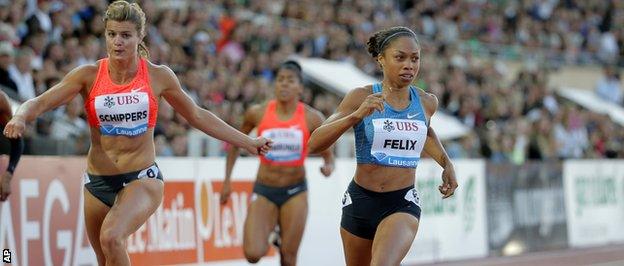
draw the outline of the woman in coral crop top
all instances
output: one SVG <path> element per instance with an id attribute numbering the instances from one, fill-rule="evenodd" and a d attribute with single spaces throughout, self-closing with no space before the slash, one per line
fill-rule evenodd
<path id="1" fill-rule="evenodd" d="M 246 111 L 241 129 L 242 133 L 248 133 L 257 127 L 257 134 L 273 141 L 272 149 L 266 154 L 260 156 L 260 164 L 253 190 L 254 195 L 245 220 L 243 244 L 245 256 L 249 262 L 255 263 L 267 253 L 269 247 L 267 239 L 278 224 L 280 241 L 279 246 L 281 265 L 296 265 L 297 254 L 303 233 L 307 216 L 307 185 L 305 179 L 304 161 L 307 155 L 307 142 L 312 131 L 319 127 L 324 119 L 322 113 L 299 101 L 300 95 L 303 91 L 302 69 L 299 64 L 293 61 L 288 61 L 281 64 L 278 69 L 275 84 L 275 99 L 265 104 L 252 106 Z M 238 155 L 238 148 L 232 146 L 227 155 L 225 179 L 221 193 L 221 203 L 227 202 L 231 191 L 230 181 L 233 167 Z M 329 176 L 334 169 L 334 158 L 329 148 L 318 153 L 324 158 L 324 164 L 320 169 L 323 175 Z"/>
<path id="2" fill-rule="evenodd" d="M 125 1 L 116 1 L 109 5 L 104 18 L 108 57 L 93 64 L 80 66 L 70 72 L 56 85 L 41 95 L 22 104 L 13 118 L 7 125 L 4 134 L 10 138 L 22 137 L 26 123 L 32 121 L 41 114 L 68 102 L 78 94 L 83 96 L 91 132 L 91 145 L 87 157 L 87 172 L 85 176 L 84 205 L 86 229 L 100 265 L 129 265 L 130 261 L 125 249 L 128 236 L 136 231 L 160 205 L 163 195 L 162 175 L 155 161 L 155 148 L 153 134 L 158 106 L 158 100 L 162 97 L 193 126 L 214 137 L 229 142 L 254 154 L 265 154 L 270 147 L 270 141 L 262 137 L 253 139 L 229 126 L 212 113 L 197 106 L 181 88 L 178 80 L 173 71 L 165 66 L 153 64 L 146 59 L 147 51 L 141 41 L 145 35 L 145 15 L 139 6 Z"/>

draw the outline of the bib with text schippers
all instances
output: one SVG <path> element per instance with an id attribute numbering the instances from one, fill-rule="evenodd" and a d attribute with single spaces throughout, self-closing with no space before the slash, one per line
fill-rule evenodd
<path id="1" fill-rule="evenodd" d="M 144 133 L 148 130 L 149 108 L 149 97 L 148 93 L 140 91 L 144 88 L 137 88 L 128 93 L 106 94 L 96 96 L 94 101 L 96 114 L 100 127 L 100 131 L 103 135 L 114 136 L 136 136 Z"/>
<path id="2" fill-rule="evenodd" d="M 427 136 L 427 128 L 424 121 L 403 119 L 382 118 L 372 119 L 373 129 L 373 140 L 370 152 L 377 164 L 404 167 L 416 167 Z"/>
<path id="3" fill-rule="evenodd" d="M 303 152 L 303 139 L 304 139 L 302 130 L 297 126 L 292 126 L 288 128 L 273 128 L 267 129 L 262 132 L 262 136 L 270 139 L 274 142 L 269 152 L 264 156 L 269 160 L 277 162 L 285 162 L 299 160 Z"/>
<path id="4" fill-rule="evenodd" d="M 157 122 L 158 106 L 158 98 L 155 97 L 149 79 L 148 62 L 145 58 L 140 58 L 137 72 L 132 81 L 125 84 L 115 84 L 111 79 L 109 73 L 109 61 L 107 57 L 98 61 L 98 73 L 90 90 L 86 98 L 84 105 L 88 123 L 92 130 L 99 132 L 102 136 L 121 136 L 134 137 L 146 133 L 150 128 L 154 128 Z"/>

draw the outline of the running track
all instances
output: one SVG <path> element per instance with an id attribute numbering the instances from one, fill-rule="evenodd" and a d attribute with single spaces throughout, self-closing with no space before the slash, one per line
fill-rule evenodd
<path id="1" fill-rule="evenodd" d="M 496 257 L 449 262 L 428 264 L 402 264 L 402 266 L 582 266 L 624 266 L 624 244 L 605 246 L 601 247 L 580 249 L 571 249 L 556 251 L 535 252 L 517 256 L 503 257 Z M 245 265 L 266 266 L 276 266 L 280 264 L 276 256 L 271 258 L 264 258 L 257 264 L 249 264 L 242 261 L 226 263 L 186 264 L 183 266 L 241 266 Z M 299 264 L 303 266 L 308 266 L 315 265 L 308 262 L 299 260 Z M 335 265 L 344 265 L 344 261 L 337 261 Z"/>
<path id="2" fill-rule="evenodd" d="M 498 257 L 451 262 L 428 264 L 423 264 L 429 266 L 489 266 L 493 265 L 510 266 L 522 266 L 526 265 L 533 266 L 567 266 L 580 265 L 603 266 L 624 266 L 624 244 L 614 245 L 601 247 L 581 249 L 570 249 L 559 251 L 538 252 L 516 256 L 506 257 Z M 413 264 L 404 266 L 417 266 Z"/>

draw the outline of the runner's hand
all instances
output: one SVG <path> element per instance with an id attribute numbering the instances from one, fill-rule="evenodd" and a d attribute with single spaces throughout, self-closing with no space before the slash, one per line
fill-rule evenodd
<path id="1" fill-rule="evenodd" d="M 367 96 L 360 106 L 353 114 L 356 117 L 360 120 L 372 114 L 376 110 L 383 113 L 384 107 L 384 99 L 381 92 L 370 95 Z"/>
<path id="2" fill-rule="evenodd" d="M 7 138 L 11 138 L 13 139 L 17 138 L 21 138 L 24 132 L 26 127 L 24 118 L 20 116 L 14 116 L 6 125 L 5 127 L 4 134 Z"/>
<path id="3" fill-rule="evenodd" d="M 248 152 L 255 155 L 265 155 L 270 149 L 273 143 L 274 142 L 270 139 L 262 137 L 257 137 L 254 141 L 254 145 L 246 150 L 248 151 Z"/>
<path id="4" fill-rule="evenodd" d="M 221 204 L 225 204 L 227 203 L 231 193 L 231 182 L 229 181 L 225 181 L 223 184 L 222 189 L 221 187 L 220 200 Z"/>
<path id="5" fill-rule="evenodd" d="M 333 171 L 334 169 L 334 164 L 330 163 L 325 163 L 324 165 L 320 167 L 320 170 L 322 174 L 326 177 L 329 177 Z"/>
<path id="6" fill-rule="evenodd" d="M 443 193 L 443 199 L 447 198 L 453 195 L 458 185 L 455 175 L 454 169 L 453 166 L 445 167 L 442 174 L 442 176 L 443 183 L 439 186 L 439 190 L 442 195 Z"/>

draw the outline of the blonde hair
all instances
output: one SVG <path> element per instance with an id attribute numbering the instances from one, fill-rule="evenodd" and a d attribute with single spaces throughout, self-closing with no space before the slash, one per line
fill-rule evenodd
<path id="1" fill-rule="evenodd" d="M 145 37 L 145 30 L 146 18 L 145 14 L 141 8 L 137 3 L 130 3 L 124 0 L 119 0 L 110 4 L 107 9 L 105 13 L 104 20 L 105 25 L 109 20 L 122 22 L 125 21 L 129 21 L 135 24 L 137 32 L 139 33 L 141 37 Z M 147 58 L 149 54 L 148 50 L 142 39 L 138 47 L 138 51 L 140 56 Z"/>

